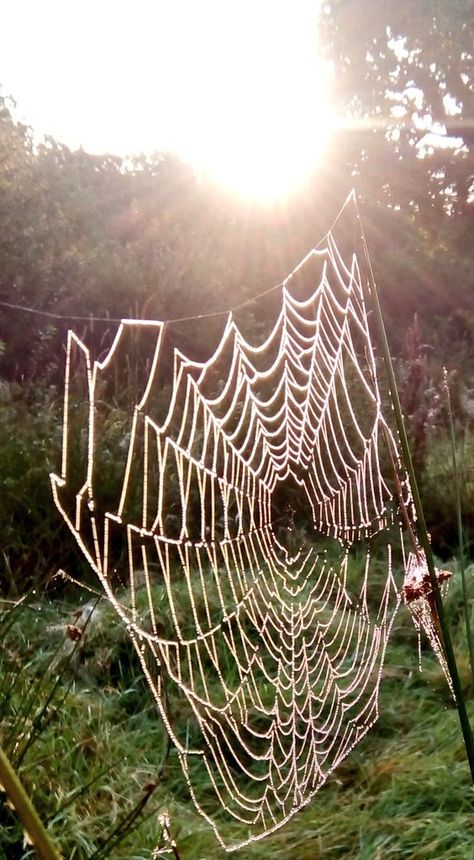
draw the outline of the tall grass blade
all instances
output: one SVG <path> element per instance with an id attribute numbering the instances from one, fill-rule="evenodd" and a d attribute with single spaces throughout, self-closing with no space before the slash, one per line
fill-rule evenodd
<path id="1" fill-rule="evenodd" d="M 112 765 L 102 770 L 90 780 L 77 788 L 72 792 L 66 800 L 47 821 L 48 825 L 53 824 L 58 821 L 65 811 L 103 777 L 111 773 L 117 766 L 119 762 L 114 762 Z"/>
<path id="2" fill-rule="evenodd" d="M 464 543 L 462 513 L 461 490 L 460 484 L 456 450 L 456 442 L 452 409 L 450 392 L 447 372 L 444 368 L 444 388 L 446 393 L 446 397 L 452 456 L 453 477 L 455 496 L 455 501 L 459 549 L 458 550 L 459 564 L 461 575 L 463 598 L 463 607 L 471 671 L 471 693 L 474 686 L 474 644 L 472 632 L 468 592 L 466 578 L 464 558 Z"/>
<path id="3" fill-rule="evenodd" d="M 158 783 L 151 783 L 144 791 L 143 795 L 130 812 L 121 819 L 102 844 L 92 855 L 90 860 L 98 860 L 101 858 L 109 856 L 112 849 L 116 847 L 127 836 L 132 832 L 132 826 L 142 812 L 156 788 Z"/>
<path id="4" fill-rule="evenodd" d="M 436 574 L 434 559 L 411 454 L 411 450 L 405 426 L 395 374 L 375 279 L 364 230 L 356 199 L 355 205 L 363 251 L 368 273 L 370 296 L 381 345 L 391 398 L 405 466 L 410 481 L 414 504 L 417 516 L 418 533 L 421 545 L 425 553 L 434 603 L 438 617 L 443 648 L 454 692 L 467 757 L 473 783 L 474 785 L 474 739 L 470 724 L 449 628 Z"/>
<path id="5" fill-rule="evenodd" d="M 27 739 L 16 759 L 16 765 L 18 768 L 23 761 L 26 754 L 38 735 L 47 728 L 53 716 L 53 712 L 48 712 L 58 690 L 59 690 L 63 680 L 63 675 L 59 672 L 39 710 L 35 716 Z M 75 643 L 64 663 L 63 670 L 68 668 L 71 664 L 83 641 L 84 635 L 87 627 L 100 599 L 99 596 L 93 605 L 91 612 L 82 628 L 80 638 Z M 61 708 L 70 692 L 75 680 L 75 672 L 71 678 L 57 704 L 57 710 Z"/>
<path id="6" fill-rule="evenodd" d="M 31 800 L 28 796 L 8 758 L 0 746 L 0 783 L 7 794 L 21 821 L 24 828 L 36 850 L 40 860 L 61 860 L 61 856 L 56 849 L 47 832 Z"/>

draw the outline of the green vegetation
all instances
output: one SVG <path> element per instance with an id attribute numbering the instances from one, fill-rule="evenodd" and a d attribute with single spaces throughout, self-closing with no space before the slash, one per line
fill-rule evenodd
<path id="1" fill-rule="evenodd" d="M 224 856 L 208 826 L 192 809 L 174 748 L 168 751 L 162 725 L 123 626 L 105 600 L 97 602 L 91 594 L 75 592 L 75 601 L 31 597 L 15 610 L 3 603 L 2 636 L 5 647 L 1 657 L 0 726 L 7 750 L 59 849 L 69 859 L 107 856 L 148 860 L 163 836 L 159 816 L 168 812 L 181 860 L 208 860 Z M 422 648 L 423 673 L 419 674 L 417 637 L 407 610 L 400 608 L 384 667 L 379 720 L 310 804 L 279 832 L 245 850 L 245 857 L 302 860 L 316 856 L 343 858 L 466 858 L 474 836 L 472 818 L 472 790 L 456 714 L 441 671 L 429 649 Z M 469 663 L 465 648 L 462 615 L 462 591 L 458 570 L 450 587 L 446 607 L 452 625 L 464 688 L 469 686 Z M 0 815 L 0 844 L 7 859 L 34 856 L 22 846 L 22 832 L 13 813 L 4 805 Z M 139 807 L 140 813 L 128 835 L 103 847 L 103 840 L 114 831 L 121 837 L 120 821 Z M 169 707 L 186 719 L 178 697 L 171 695 Z M 79 639 L 76 631 L 85 628 Z"/>

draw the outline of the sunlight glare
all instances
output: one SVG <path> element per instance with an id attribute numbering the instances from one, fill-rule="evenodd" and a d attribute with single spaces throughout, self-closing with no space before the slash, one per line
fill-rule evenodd
<path id="1" fill-rule="evenodd" d="M 242 1 L 238 3 L 206 2 L 196 14 L 181 54 L 188 58 L 186 64 L 179 63 L 175 71 L 175 94 L 187 109 L 172 126 L 174 136 L 169 146 L 213 179 L 242 196 L 268 200 L 284 196 L 303 183 L 316 164 L 330 136 L 331 120 L 327 97 L 328 73 L 317 56 L 317 4 L 304 0 L 296 2 Z"/>
<path id="2" fill-rule="evenodd" d="M 127 0 L 85 0 L 65 4 L 63 0 L 7 0 L 3 21 L 9 34 L 0 57 L 0 82 L 18 100 L 18 117 L 32 125 L 37 135 L 48 134 L 72 147 L 124 155 L 171 150 L 217 183 L 242 196 L 268 201 L 280 198 L 304 184 L 330 137 L 332 122 L 328 101 L 329 71 L 318 57 L 318 0 L 137 0 L 132 5 Z"/>

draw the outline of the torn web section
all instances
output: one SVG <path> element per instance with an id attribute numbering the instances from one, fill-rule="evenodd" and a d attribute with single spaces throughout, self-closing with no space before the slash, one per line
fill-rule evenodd
<path id="1" fill-rule="evenodd" d="M 105 583 L 127 583 L 127 547 L 125 517 L 136 516 L 141 509 L 144 484 L 143 460 L 139 452 L 143 449 L 145 404 L 150 407 L 150 393 L 157 397 L 156 375 L 162 331 L 162 323 L 137 324 L 124 321 L 118 328 L 110 348 L 98 358 L 93 359 L 91 350 L 71 331 L 68 337 L 66 368 L 62 466 L 61 475 L 52 475 L 53 491 L 57 505 L 89 562 Z"/>

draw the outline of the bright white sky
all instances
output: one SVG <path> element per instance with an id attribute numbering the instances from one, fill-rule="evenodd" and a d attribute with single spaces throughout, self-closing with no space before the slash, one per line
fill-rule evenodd
<path id="1" fill-rule="evenodd" d="M 82 0 L 3 0 L 1 12 L 2 44 L 0 55 L 0 81 L 3 95 L 11 95 L 17 100 L 17 115 L 41 134 L 49 134 L 72 147 L 84 146 L 88 151 L 124 154 L 170 149 L 240 194 L 266 198 L 281 196 L 302 184 L 327 143 L 331 125 L 327 101 L 328 74 L 316 58 L 318 0 Z"/>

